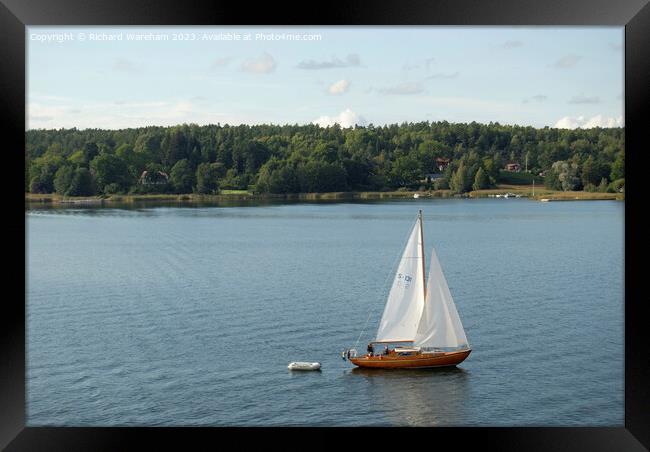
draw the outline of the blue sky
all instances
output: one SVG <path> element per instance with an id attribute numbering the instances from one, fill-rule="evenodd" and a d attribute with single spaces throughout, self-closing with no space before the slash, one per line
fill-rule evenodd
<path id="1" fill-rule="evenodd" d="M 337 122 L 346 128 L 355 124 L 387 124 L 407 121 L 494 122 L 536 126 L 566 127 L 623 126 L 623 27 L 159 27 L 27 27 L 27 128 L 120 128 L 187 123 L 207 124 L 314 123 L 325 125 Z M 136 36 L 161 39 L 135 41 Z M 288 39 L 298 33 L 302 40 Z"/>

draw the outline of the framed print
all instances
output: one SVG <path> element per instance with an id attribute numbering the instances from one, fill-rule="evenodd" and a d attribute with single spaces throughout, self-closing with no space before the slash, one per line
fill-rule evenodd
<path id="1" fill-rule="evenodd" d="M 2 0 L 0 89 L 6 144 L 11 255 L 5 274 L 13 293 L 4 302 L 0 444 L 8 450 L 58 449 L 114 450 L 134 441 L 213 441 L 225 432 L 245 441 L 250 427 L 268 435 L 305 433 L 312 438 L 344 428 L 352 439 L 414 434 L 457 445 L 473 438 L 500 450 L 642 450 L 648 447 L 646 321 L 638 276 L 645 263 L 639 254 L 642 222 L 638 183 L 645 140 L 642 118 L 648 109 L 650 7 L 646 1 L 598 2 L 391 2 L 293 7 L 267 4 L 35 1 Z"/>

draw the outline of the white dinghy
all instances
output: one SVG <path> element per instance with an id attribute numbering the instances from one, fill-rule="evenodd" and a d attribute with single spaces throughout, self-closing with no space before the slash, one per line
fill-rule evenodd
<path id="1" fill-rule="evenodd" d="M 288 366 L 289 371 L 290 370 L 320 370 L 321 366 L 321 364 L 317 362 L 291 362 Z"/>

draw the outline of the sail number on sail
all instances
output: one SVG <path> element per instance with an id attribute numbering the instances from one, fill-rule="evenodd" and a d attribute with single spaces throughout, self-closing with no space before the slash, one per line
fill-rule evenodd
<path id="1" fill-rule="evenodd" d="M 396 287 L 400 288 L 407 289 L 411 286 L 412 276 L 407 275 L 403 275 L 399 272 L 397 275 Z"/>

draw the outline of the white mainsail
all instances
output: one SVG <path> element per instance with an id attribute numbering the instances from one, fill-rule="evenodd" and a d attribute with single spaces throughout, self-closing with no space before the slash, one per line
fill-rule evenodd
<path id="1" fill-rule="evenodd" d="M 469 348 L 467 338 L 437 256 L 433 248 L 430 263 L 429 276 L 424 307 L 417 332 L 415 336 L 414 345 L 424 348 L 436 347 L 441 348 Z"/>
<path id="2" fill-rule="evenodd" d="M 412 341 L 417 332 L 424 305 L 424 278 L 421 221 L 419 217 L 412 230 L 397 270 L 379 326 L 376 337 L 376 342 L 393 342 Z"/>

